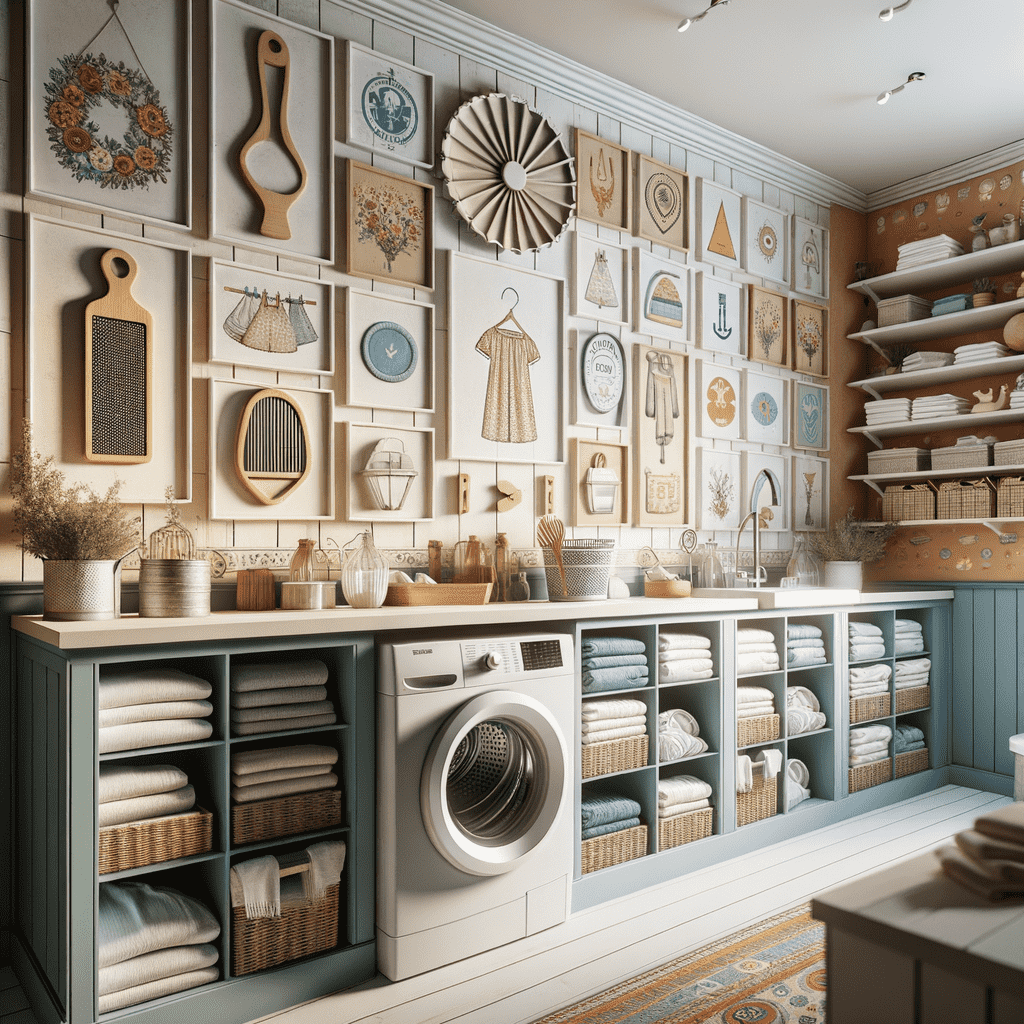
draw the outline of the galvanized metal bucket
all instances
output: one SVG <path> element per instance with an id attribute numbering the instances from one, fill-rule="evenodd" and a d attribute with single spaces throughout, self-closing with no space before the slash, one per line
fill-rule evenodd
<path id="1" fill-rule="evenodd" d="M 205 559 L 142 559 L 139 578 L 139 617 L 202 617 L 210 614 L 211 574 L 210 563 Z"/>
<path id="2" fill-rule="evenodd" d="M 62 621 L 82 621 L 112 619 L 120 616 L 121 564 L 123 560 L 61 560 L 43 559 L 43 619 Z"/>

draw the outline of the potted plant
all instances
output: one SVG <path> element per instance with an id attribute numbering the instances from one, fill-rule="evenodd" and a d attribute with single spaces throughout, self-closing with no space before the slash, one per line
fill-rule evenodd
<path id="1" fill-rule="evenodd" d="M 880 560 L 885 554 L 886 542 L 899 527 L 899 522 L 890 522 L 878 525 L 869 524 L 854 517 L 854 511 L 851 506 L 842 518 L 823 533 L 814 535 L 811 544 L 812 550 L 825 564 L 825 586 L 846 589 L 861 589 L 863 581 L 863 564 Z"/>
<path id="2" fill-rule="evenodd" d="M 974 280 L 973 289 L 972 306 L 976 308 L 994 303 L 996 299 L 996 292 L 990 278 L 985 277 Z"/>
<path id="3" fill-rule="evenodd" d="M 32 448 L 31 422 L 24 420 L 21 447 L 11 454 L 11 486 L 14 522 L 22 537 L 22 549 L 43 560 L 44 618 L 67 620 L 115 618 L 119 611 L 119 577 L 121 560 L 138 544 L 139 519 L 116 500 L 122 482 L 116 481 L 102 496 L 83 484 L 68 485 L 51 456 L 44 458 Z"/>

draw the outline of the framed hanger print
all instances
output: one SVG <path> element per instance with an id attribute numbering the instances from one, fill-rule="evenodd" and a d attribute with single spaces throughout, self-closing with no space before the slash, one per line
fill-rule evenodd
<path id="1" fill-rule="evenodd" d="M 635 233 L 637 237 L 682 251 L 689 249 L 689 211 L 688 176 L 678 169 L 642 154 L 638 154 L 636 168 Z"/>
<path id="2" fill-rule="evenodd" d="M 788 350 L 789 337 L 788 320 L 789 301 L 786 296 L 771 290 L 752 285 L 748 289 L 747 352 L 750 360 L 789 368 Z"/>
<path id="3" fill-rule="evenodd" d="M 628 249 L 576 232 L 572 233 L 573 272 L 571 280 L 570 314 L 604 323 L 629 325 L 630 262 Z"/>
<path id="4" fill-rule="evenodd" d="M 742 201 L 743 241 L 743 267 L 749 274 L 780 283 L 786 283 L 789 276 L 789 217 L 784 212 L 744 196 Z"/>
<path id="5" fill-rule="evenodd" d="M 827 377 L 829 372 L 828 310 L 825 306 L 799 299 L 794 299 L 792 311 L 792 332 L 793 370 L 819 377 Z"/>
<path id="6" fill-rule="evenodd" d="M 695 239 L 696 257 L 703 262 L 715 264 L 733 270 L 741 268 L 741 195 L 706 178 L 695 178 L 695 205 L 697 220 Z"/>
<path id="7" fill-rule="evenodd" d="M 630 231 L 632 222 L 632 152 L 626 148 L 577 128 L 575 132 L 577 195 L 576 216 L 581 219 L 623 231 Z"/>
<path id="8" fill-rule="evenodd" d="M 640 248 L 633 248 L 633 332 L 669 341 L 684 342 L 687 338 L 688 310 L 689 296 L 688 281 L 689 267 L 660 258 Z"/>
<path id="9" fill-rule="evenodd" d="M 793 216 L 793 265 L 791 282 L 793 289 L 822 300 L 827 299 L 829 294 L 828 253 L 829 235 L 828 230 L 804 218 Z"/>
<path id="10" fill-rule="evenodd" d="M 793 448 L 815 451 L 828 451 L 830 446 L 829 433 L 829 388 L 825 386 L 795 380 L 792 385 L 793 403 L 793 437 L 792 444 Z"/>
<path id="11" fill-rule="evenodd" d="M 744 343 L 744 332 L 745 310 L 743 304 L 743 285 L 713 276 L 705 271 L 696 274 L 696 294 L 695 305 L 696 335 L 701 348 L 736 355 L 746 354 Z"/>

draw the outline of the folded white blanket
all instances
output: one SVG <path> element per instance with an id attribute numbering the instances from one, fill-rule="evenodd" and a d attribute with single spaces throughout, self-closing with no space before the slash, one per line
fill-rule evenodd
<path id="1" fill-rule="evenodd" d="M 625 698 L 613 698 L 598 700 L 584 700 L 581 704 L 581 717 L 584 722 L 633 716 L 646 715 L 647 705 L 641 700 Z"/>
<path id="2" fill-rule="evenodd" d="M 896 656 L 907 654 L 922 653 L 925 649 L 923 638 L 919 636 L 901 636 L 897 635 L 894 640 L 894 652 Z"/>
<path id="3" fill-rule="evenodd" d="M 694 716 L 684 709 L 676 708 L 665 710 L 658 715 L 659 729 L 677 728 L 693 736 L 699 736 L 699 725 Z"/>
<path id="4" fill-rule="evenodd" d="M 802 649 L 807 648 L 824 650 L 825 646 L 824 640 L 819 638 L 810 638 L 799 637 L 787 640 L 786 646 L 788 650 Z"/>
<path id="5" fill-rule="evenodd" d="M 333 704 L 329 701 L 319 701 L 246 708 L 231 708 L 231 722 L 262 722 L 276 719 L 289 718 L 300 718 L 328 714 L 334 712 Z"/>
<path id="6" fill-rule="evenodd" d="M 659 761 L 664 762 L 697 755 L 708 751 L 708 744 L 704 739 L 677 728 L 671 728 L 659 732 L 658 738 L 659 746 Z"/>
<path id="7" fill-rule="evenodd" d="M 778 654 L 763 654 L 756 654 L 738 655 L 736 669 L 738 675 L 755 674 L 778 671 L 780 667 Z"/>
<path id="8" fill-rule="evenodd" d="M 885 681 L 867 683 L 851 684 L 849 688 L 849 695 L 851 699 L 882 693 L 888 692 L 889 687 L 889 683 Z"/>
<path id="9" fill-rule="evenodd" d="M 786 702 L 788 707 L 804 707 L 814 711 L 820 711 L 820 704 L 818 699 L 814 693 L 806 686 L 787 686 L 786 697 Z"/>
<path id="10" fill-rule="evenodd" d="M 302 876 L 306 895 L 310 900 L 322 898 L 327 888 L 338 883 L 344 866 L 346 854 L 346 844 L 341 841 L 325 841 L 312 844 L 305 849 L 310 862 L 310 869 Z"/>
<path id="11" fill-rule="evenodd" d="M 218 952 L 215 946 L 208 944 L 195 944 L 156 950 L 98 970 L 97 993 L 102 996 L 184 973 L 210 967 L 218 962 Z"/>
<path id="12" fill-rule="evenodd" d="M 850 659 L 853 661 L 864 661 L 877 659 L 885 657 L 885 649 L 884 644 L 865 645 L 850 649 Z"/>
<path id="13" fill-rule="evenodd" d="M 889 665 L 880 664 L 862 667 L 853 667 L 849 669 L 849 684 L 882 681 L 888 682 L 894 672 Z"/>
<path id="14" fill-rule="evenodd" d="M 209 717 L 213 712 L 213 705 L 207 700 L 185 700 L 178 701 L 131 705 L 99 710 L 97 716 L 97 724 L 101 728 L 151 721 Z"/>
<path id="15" fill-rule="evenodd" d="M 824 713 L 800 706 L 787 708 L 787 733 L 791 735 L 808 732 L 824 728 L 826 724 L 826 717 Z"/>
<path id="16" fill-rule="evenodd" d="M 851 728 L 849 732 L 849 739 L 851 743 L 860 743 L 880 739 L 890 740 L 892 736 L 892 731 L 890 727 L 883 725 L 870 725 Z"/>
<path id="17" fill-rule="evenodd" d="M 233 752 L 231 759 L 231 768 L 233 772 L 240 774 L 269 771 L 274 769 L 310 765 L 333 764 L 337 762 L 339 755 L 335 748 L 328 746 L 308 743 L 281 747 L 267 747 Z"/>
<path id="18" fill-rule="evenodd" d="M 711 652 L 705 648 L 691 648 L 687 649 L 672 649 L 659 652 L 658 658 L 659 664 L 665 664 L 675 662 L 696 661 L 711 660 L 710 656 Z"/>
<path id="19" fill-rule="evenodd" d="M 774 693 L 770 688 L 751 685 L 743 685 L 736 688 L 736 700 L 738 705 L 757 703 L 761 703 L 767 701 L 774 701 Z"/>
<path id="20" fill-rule="evenodd" d="M 204 741 L 212 735 L 213 725 L 205 719 L 177 719 L 162 721 L 136 723 L 98 729 L 98 752 L 104 753 L 162 745 Z"/>
<path id="21" fill-rule="evenodd" d="M 98 804 L 98 823 L 100 827 L 117 825 L 189 811 L 195 806 L 195 791 L 193 785 L 185 785 L 178 790 Z"/>
<path id="22" fill-rule="evenodd" d="M 762 717 L 775 714 L 776 710 L 773 702 L 764 702 L 761 703 L 738 706 L 736 713 L 737 718 L 747 718 Z"/>
<path id="23" fill-rule="evenodd" d="M 231 782 L 233 786 L 242 786 L 259 785 L 298 778 L 306 778 L 317 775 L 328 774 L 333 766 L 326 764 L 321 765 L 303 766 L 291 768 L 276 769 L 264 772 L 258 772 L 246 774 L 239 774 L 232 771 Z"/>
<path id="24" fill-rule="evenodd" d="M 659 808 L 706 798 L 712 796 L 712 788 L 707 782 L 693 776 L 685 775 L 666 777 L 658 779 L 658 804 Z"/>
<path id="25" fill-rule="evenodd" d="M 314 658 L 294 661 L 275 663 L 239 664 L 233 661 L 231 672 L 231 690 L 239 692 L 301 686 L 321 686 L 326 684 L 329 676 L 327 665 Z"/>
<path id="26" fill-rule="evenodd" d="M 672 818 L 708 807 L 710 804 L 709 799 L 705 798 L 684 803 L 671 805 L 663 809 L 659 806 L 658 813 L 658 818 L 663 820 Z"/>
<path id="27" fill-rule="evenodd" d="M 105 709 L 140 704 L 182 700 L 200 700 L 208 698 L 212 692 L 212 685 L 205 680 L 178 670 L 169 668 L 126 668 L 119 666 L 101 671 L 98 689 L 98 709 Z"/>
<path id="28" fill-rule="evenodd" d="M 916 633 L 921 634 L 923 631 L 923 624 L 916 620 L 901 618 L 895 618 L 895 631 L 897 634 L 904 633 Z"/>
<path id="29" fill-rule="evenodd" d="M 871 753 L 864 754 L 850 755 L 849 760 L 849 764 L 854 766 L 869 763 L 886 759 L 889 755 L 887 749 Z"/>
<path id="30" fill-rule="evenodd" d="M 711 643 L 709 638 L 694 634 L 663 631 L 659 635 L 659 651 L 686 649 L 710 649 Z"/>
<path id="31" fill-rule="evenodd" d="M 906 677 L 895 682 L 894 687 L 896 690 L 917 688 L 929 685 L 929 679 L 928 674 L 920 677 Z"/>
<path id="32" fill-rule="evenodd" d="M 855 620 L 848 623 L 850 637 L 868 637 L 873 636 L 878 637 L 882 637 L 882 631 L 880 627 L 872 623 L 857 621 Z"/>
<path id="33" fill-rule="evenodd" d="M 772 632 L 754 627 L 742 627 L 737 629 L 736 633 L 737 643 L 742 644 L 753 642 L 770 642 L 774 643 L 775 637 Z"/>
<path id="34" fill-rule="evenodd" d="M 884 740 L 876 740 L 863 743 L 850 745 L 850 751 L 851 756 L 859 756 L 876 752 L 880 750 L 888 750 L 888 741 Z"/>
<path id="35" fill-rule="evenodd" d="M 154 887 L 141 882 L 108 882 L 100 884 L 97 911 L 97 966 L 101 968 L 156 950 L 177 946 L 212 942 L 220 935 L 220 926 L 209 909 L 197 900 L 171 889 Z"/>
<path id="36" fill-rule="evenodd" d="M 639 725 L 645 726 L 647 717 L 643 714 L 608 719 L 600 719 L 593 721 L 586 721 L 581 723 L 581 732 L 584 736 L 600 732 Z"/>
<path id="37" fill-rule="evenodd" d="M 327 686 L 306 686 L 304 687 L 287 687 L 269 690 L 258 690 L 242 692 L 232 692 L 230 699 L 231 706 L 235 708 L 249 708 L 277 704 L 323 701 L 327 699 Z"/>
<path id="38" fill-rule="evenodd" d="M 280 887 L 281 880 L 279 863 L 273 855 L 265 855 L 236 862 L 231 870 L 241 889 L 244 906 L 247 919 L 268 918 L 276 918 L 281 916 L 281 906 Z"/>
<path id="39" fill-rule="evenodd" d="M 172 976 L 107 994 L 98 996 L 98 1013 L 107 1013 L 153 999 L 184 991 L 217 981 L 219 977 L 219 967 L 213 966 Z"/>
<path id="40" fill-rule="evenodd" d="M 233 802 L 244 803 L 301 793 L 332 789 L 337 786 L 338 777 L 334 772 L 330 773 L 242 787 L 232 785 L 231 796 Z"/>
<path id="41" fill-rule="evenodd" d="M 643 735 L 647 734 L 646 723 L 601 730 L 583 735 L 581 741 L 582 745 L 590 745 Z"/>
<path id="42" fill-rule="evenodd" d="M 777 654 L 778 650 L 774 642 L 751 642 L 737 645 L 737 652 L 739 655 L 750 654 Z"/>
<path id="43" fill-rule="evenodd" d="M 708 659 L 700 659 L 680 662 L 663 663 L 659 665 L 658 674 L 659 681 L 663 683 L 692 681 L 704 678 L 711 678 L 714 674 L 714 666 L 712 661 Z"/>
<path id="44" fill-rule="evenodd" d="M 136 765 L 104 762 L 99 765 L 97 799 L 100 804 L 159 793 L 172 792 L 188 784 L 187 773 L 170 764 Z"/>
<path id="45" fill-rule="evenodd" d="M 327 714 L 276 719 L 254 722 L 232 722 L 232 730 L 235 735 L 248 735 L 293 729 L 315 728 L 321 726 L 334 724 L 337 720 L 335 712 Z"/>
<path id="46" fill-rule="evenodd" d="M 791 640 L 799 638 L 823 638 L 823 632 L 821 628 L 809 623 L 795 623 L 787 626 L 787 640 Z"/>
<path id="47" fill-rule="evenodd" d="M 920 659 L 910 659 L 897 662 L 895 668 L 895 675 L 898 677 L 905 674 L 915 674 L 921 672 L 927 673 L 931 667 L 931 662 L 929 658 L 922 658 Z"/>

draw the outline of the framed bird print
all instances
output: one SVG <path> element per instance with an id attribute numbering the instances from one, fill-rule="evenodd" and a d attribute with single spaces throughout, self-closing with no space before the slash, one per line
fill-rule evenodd
<path id="1" fill-rule="evenodd" d="M 701 437 L 737 440 L 741 433 L 741 370 L 728 366 L 718 365 L 707 360 L 696 360 L 695 379 L 695 390 L 697 406 L 697 430 Z"/>
<path id="2" fill-rule="evenodd" d="M 829 372 L 828 347 L 828 309 L 821 305 L 795 298 L 793 302 L 792 317 L 793 370 L 819 377 L 827 377 Z"/>
<path id="3" fill-rule="evenodd" d="M 575 132 L 577 195 L 576 216 L 581 219 L 623 231 L 629 231 L 632 223 L 632 152 L 628 149 L 577 128 Z"/>
<path id="4" fill-rule="evenodd" d="M 745 355 L 743 324 L 744 326 L 743 285 L 713 276 L 705 271 L 696 275 L 695 319 L 697 340 L 702 348 L 734 355 Z"/>
<path id="5" fill-rule="evenodd" d="M 689 250 L 688 176 L 678 169 L 642 154 L 637 154 L 635 233 L 637 237 L 681 251 Z"/>
<path id="6" fill-rule="evenodd" d="M 816 451 L 827 451 L 830 445 L 829 438 L 829 388 L 825 386 L 798 381 L 793 381 L 793 448 Z"/>
<path id="7" fill-rule="evenodd" d="M 706 178 L 695 178 L 695 205 L 697 224 L 695 237 L 696 257 L 703 262 L 715 264 L 733 270 L 741 268 L 741 195 Z"/>
<path id="8" fill-rule="evenodd" d="M 793 216 L 793 253 L 792 284 L 793 289 L 822 300 L 828 299 L 829 291 L 828 258 L 829 230 L 804 218 Z"/>
<path id="9" fill-rule="evenodd" d="M 742 201 L 743 243 L 743 267 L 749 274 L 780 283 L 787 283 L 789 268 L 789 217 L 784 212 L 744 196 Z"/>
<path id="10" fill-rule="evenodd" d="M 788 409 L 786 401 L 788 382 L 783 378 L 746 369 L 744 373 L 743 390 L 743 436 L 750 442 L 782 446 L 788 443 Z"/>
<path id="11" fill-rule="evenodd" d="M 656 256 L 639 248 L 633 248 L 633 332 L 669 341 L 683 342 L 687 339 L 688 307 L 688 267 Z"/>
<path id="12" fill-rule="evenodd" d="M 630 262 L 628 249 L 577 232 L 573 232 L 573 274 L 571 278 L 570 307 L 571 315 L 606 323 L 628 325 L 629 321 Z"/>
<path id="13" fill-rule="evenodd" d="M 748 288 L 747 352 L 750 360 L 788 368 L 788 315 L 789 301 L 785 295 L 751 284 Z"/>

